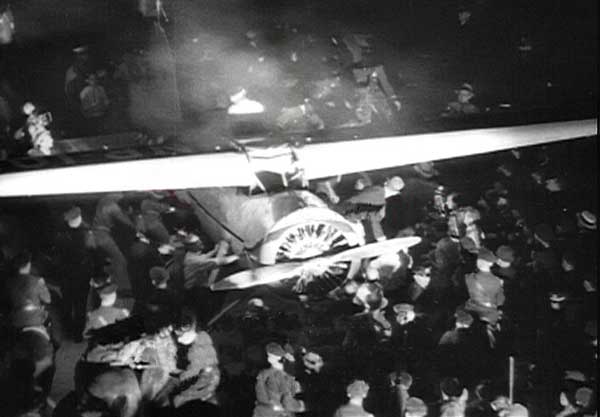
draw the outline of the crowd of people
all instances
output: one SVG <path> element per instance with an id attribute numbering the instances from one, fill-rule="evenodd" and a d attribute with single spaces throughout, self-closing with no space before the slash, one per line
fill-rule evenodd
<path id="1" fill-rule="evenodd" d="M 346 275 L 334 289 L 320 294 L 285 294 L 265 286 L 248 289 L 232 303 L 229 297 L 208 288 L 240 260 L 225 241 L 210 243 L 192 210 L 169 192 L 111 194 L 68 208 L 53 219 L 55 233 L 38 234 L 45 244 L 19 250 L 8 220 L 2 221 L 3 344 L 3 416 L 56 415 L 207 415 L 271 417 L 300 415 L 315 416 L 589 416 L 596 415 L 597 297 L 597 220 L 593 211 L 567 193 L 567 179 L 560 163 L 565 156 L 550 148 L 533 148 L 496 154 L 497 171 L 469 189 L 462 189 L 431 162 L 403 168 L 381 183 L 367 174 L 311 184 L 313 191 L 348 220 L 363 223 L 367 242 L 417 235 L 422 242 L 408 251 L 357 261 L 359 268 L 340 269 Z M 51 399 L 56 353 L 66 339 L 87 345 L 75 368 L 75 390 L 62 399 Z"/>
<path id="2" fill-rule="evenodd" d="M 70 65 L 64 65 L 64 84 L 58 101 L 39 101 L 36 92 L 21 92 L 22 98 L 8 87 L 11 81 L 2 74 L 3 86 L 0 90 L 0 119 L 2 135 L 1 158 L 29 155 L 40 156 L 53 154 L 53 139 L 81 137 L 140 130 L 154 134 L 166 134 L 164 125 L 157 129 L 151 121 L 163 116 L 175 123 L 185 119 L 213 123 L 212 112 L 238 106 L 239 92 L 244 90 L 244 98 L 259 103 L 259 113 L 265 113 L 266 129 L 272 132 L 310 132 L 342 128 L 362 128 L 389 132 L 397 129 L 400 119 L 406 124 L 407 114 L 413 114 L 420 99 L 406 98 L 414 85 L 401 74 L 406 72 L 391 55 L 392 49 L 382 33 L 374 33 L 337 22 L 335 28 L 310 28 L 283 18 L 268 19 L 265 24 L 242 33 L 234 33 L 226 43 L 209 33 L 191 40 L 178 32 L 179 28 L 162 12 L 157 16 L 136 17 L 132 24 L 139 27 L 141 41 L 126 45 L 83 44 L 61 54 L 71 53 Z M 456 100 L 452 100 L 452 89 L 445 86 L 444 98 L 416 119 L 427 120 L 437 117 L 463 118 L 482 112 L 475 103 L 482 88 L 472 74 L 459 70 L 453 81 L 457 83 Z M 470 8 L 458 8 L 448 25 L 456 28 L 449 36 L 457 45 L 469 42 L 457 35 L 472 24 Z M 31 115 L 54 115 L 56 120 L 44 119 L 45 134 L 41 139 L 29 131 Z M 486 102 L 491 108 L 506 98 L 498 97 Z M 27 112 L 23 104 L 33 102 L 35 113 Z M 449 102 L 444 110 L 446 98 Z"/>
<path id="3" fill-rule="evenodd" d="M 568 175 L 574 168 L 566 145 L 512 150 L 491 156 L 485 172 L 476 183 L 462 184 L 446 165 L 427 162 L 397 169 L 385 178 L 365 173 L 302 184 L 349 221 L 362 225 L 367 243 L 417 235 L 422 241 L 411 249 L 371 259 L 357 259 L 339 269 L 333 286 L 296 284 L 291 293 L 263 286 L 232 293 L 211 292 L 211 285 L 248 262 L 225 241 L 210 241 L 193 209 L 170 192 L 112 193 L 67 204 L 52 202 L 44 213 L 0 207 L 0 354 L 0 414 L 9 417 L 216 415 L 227 417 L 367 417 L 597 416 L 597 208 L 577 194 L 586 179 Z M 309 132 L 383 124 L 392 131 L 407 104 L 397 86 L 404 84 L 399 75 L 386 70 L 380 39 L 358 30 L 343 30 L 329 38 L 280 20 L 238 37 L 234 54 L 205 50 L 198 66 L 211 76 L 203 87 L 203 98 L 191 97 L 182 76 L 178 99 L 191 111 L 207 96 L 201 110 L 226 110 L 230 122 L 249 121 L 247 114 L 266 114 L 272 132 Z M 90 136 L 142 126 L 132 121 L 150 119 L 146 99 L 174 71 L 178 77 L 191 68 L 180 50 L 175 68 L 156 70 L 150 52 L 132 48 L 112 63 L 104 62 L 92 45 L 73 48 L 72 65 L 66 69 L 63 94 L 67 116 L 58 127 L 44 106 L 8 97 L 4 83 L 0 95 L 0 158 L 52 156 L 55 136 Z M 456 99 L 436 110 L 442 118 L 465 118 L 483 112 L 475 102 L 476 90 L 469 74 L 455 91 Z M 67 396 L 52 399 L 59 350 L 82 346 Z M 146 3 L 145 25 L 168 40 L 171 28 L 161 2 Z M 462 5 L 454 18 L 460 36 L 467 37 L 475 10 Z M 531 41 L 523 35 L 518 46 L 521 63 L 530 69 Z M 235 67 L 235 83 L 220 78 L 228 66 Z M 470 54 L 468 39 L 459 39 L 466 57 Z"/>

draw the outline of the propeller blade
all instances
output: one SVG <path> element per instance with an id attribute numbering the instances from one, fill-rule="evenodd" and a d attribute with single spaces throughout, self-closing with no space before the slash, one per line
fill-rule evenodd
<path id="1" fill-rule="evenodd" d="M 260 267 L 253 270 L 245 270 L 228 276 L 212 285 L 210 290 L 219 291 L 242 289 L 277 282 L 288 278 L 292 278 L 298 275 L 303 264 L 300 262 L 292 262 Z"/>
<path id="2" fill-rule="evenodd" d="M 253 270 L 245 270 L 231 275 L 212 285 L 210 290 L 217 291 L 221 291 L 243 289 L 261 285 L 274 283 L 283 280 L 299 276 L 303 267 L 308 262 L 292 262 L 260 267 Z M 420 237 L 405 237 L 403 238 L 396 238 L 380 242 L 373 243 L 349 249 L 333 256 L 320 259 L 326 259 L 329 263 L 333 264 L 337 262 L 350 261 L 358 259 L 377 257 L 387 253 L 396 253 L 422 242 Z"/>
<path id="3" fill-rule="evenodd" d="M 332 256 L 332 258 L 335 262 L 342 261 L 349 261 L 357 259 L 374 258 L 387 253 L 396 253 L 413 246 L 421 242 L 421 238 L 414 236 L 412 237 L 395 238 L 379 242 L 372 243 L 352 248 L 349 249 Z"/>

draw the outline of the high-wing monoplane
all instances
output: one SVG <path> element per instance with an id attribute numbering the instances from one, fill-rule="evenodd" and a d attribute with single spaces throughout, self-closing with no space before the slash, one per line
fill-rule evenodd
<path id="1" fill-rule="evenodd" d="M 368 139 L 335 142 L 307 143 L 302 146 L 260 147 L 260 141 L 247 143 L 234 149 L 206 154 L 164 157 L 142 160 L 124 161 L 0 174 L 0 197 L 74 194 L 119 191 L 174 190 L 177 197 L 192 207 L 208 235 L 214 240 L 227 240 L 248 269 L 234 274 L 214 284 L 213 290 L 228 290 L 289 281 L 297 292 L 302 292 L 315 277 L 324 281 L 346 273 L 352 261 L 405 251 L 420 241 L 418 237 L 367 243 L 360 227 L 329 208 L 325 202 L 307 190 L 290 188 L 280 192 L 253 194 L 242 190 L 256 187 L 266 189 L 259 173 L 268 172 L 281 177 L 284 187 L 290 181 L 306 182 L 355 172 L 397 167 L 418 162 L 444 159 L 593 136 L 597 136 L 597 120 L 590 119 L 575 121 Z"/>

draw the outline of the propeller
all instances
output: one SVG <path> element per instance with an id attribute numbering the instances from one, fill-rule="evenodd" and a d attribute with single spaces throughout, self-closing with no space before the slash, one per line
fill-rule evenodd
<path id="1" fill-rule="evenodd" d="M 302 262 L 290 262 L 260 267 L 252 270 L 245 270 L 231 275 L 216 283 L 211 286 L 211 290 L 216 291 L 221 291 L 250 288 L 250 287 L 278 282 L 287 279 L 301 276 L 303 271 L 312 269 L 323 270 L 326 266 L 345 261 L 351 261 L 356 259 L 373 258 L 389 253 L 396 253 L 409 248 L 421 242 L 421 237 L 402 237 L 373 243 L 348 249 L 337 254 L 329 256 L 316 257 Z"/>
<path id="2" fill-rule="evenodd" d="M 288 278 L 292 278 L 299 275 L 303 266 L 304 262 L 291 262 L 273 265 L 260 267 L 254 269 L 241 271 L 237 273 L 230 275 L 210 286 L 212 291 L 220 291 L 240 289 L 277 282 Z"/>
<path id="3" fill-rule="evenodd" d="M 396 253 L 416 245 L 421 242 L 421 237 L 409 237 L 395 238 L 378 242 L 368 244 L 348 249 L 330 257 L 336 262 L 339 261 L 349 261 L 357 259 L 366 259 L 378 257 L 384 254 L 391 253 Z"/>

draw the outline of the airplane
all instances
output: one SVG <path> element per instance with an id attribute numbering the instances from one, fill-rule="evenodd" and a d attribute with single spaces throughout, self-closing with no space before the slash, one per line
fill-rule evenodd
<path id="1" fill-rule="evenodd" d="M 597 119 L 571 121 L 412 135 L 320 143 L 308 143 L 300 147 L 286 145 L 263 148 L 250 141 L 232 150 L 202 154 L 116 162 L 0 174 L 0 197 L 61 195 L 118 191 L 173 190 L 178 199 L 192 207 L 208 235 L 215 241 L 228 240 L 233 252 L 240 255 L 240 264 L 250 268 L 226 277 L 211 286 L 215 292 L 288 282 L 296 293 L 301 293 L 314 278 L 329 280 L 334 276 L 333 285 L 351 268 L 352 261 L 374 258 L 391 253 L 406 252 L 421 241 L 419 237 L 391 239 L 383 242 L 366 243 L 360 227 L 329 208 L 319 197 L 304 189 L 286 189 L 280 192 L 254 195 L 240 191 L 241 187 L 265 189 L 260 174 L 266 172 L 281 177 L 281 182 L 317 180 L 339 175 L 396 167 L 427 161 L 432 161 L 588 137 L 597 136 Z"/>

